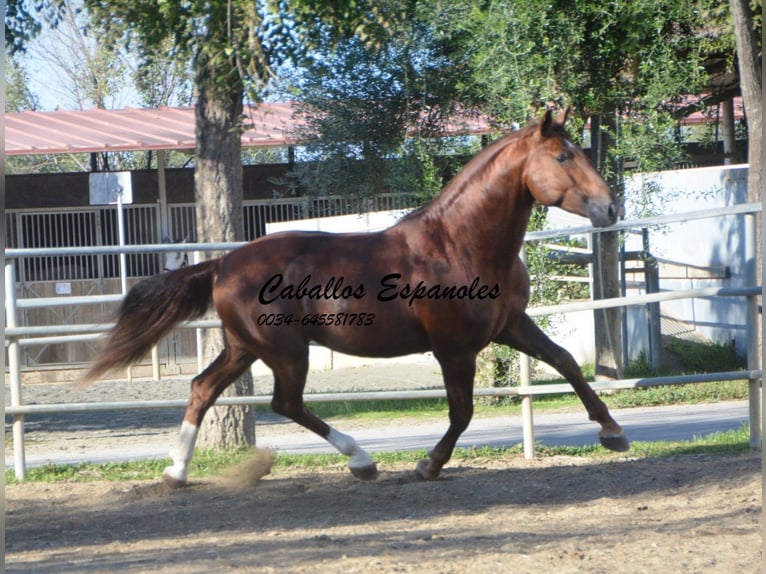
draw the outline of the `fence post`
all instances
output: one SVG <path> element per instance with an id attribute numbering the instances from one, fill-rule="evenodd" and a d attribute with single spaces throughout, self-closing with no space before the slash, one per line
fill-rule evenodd
<path id="1" fill-rule="evenodd" d="M 8 349 L 8 362 L 10 381 L 10 397 L 12 406 L 20 406 L 22 402 L 20 356 L 20 346 L 16 338 L 9 340 Z M 13 259 L 7 259 L 5 266 L 5 311 L 7 327 L 18 327 L 17 317 L 15 264 Z M 20 482 L 25 479 L 24 416 L 14 414 L 12 428 L 15 476 Z"/>
<path id="2" fill-rule="evenodd" d="M 522 441 L 524 453 L 524 458 L 530 460 L 534 458 L 535 454 L 535 444 L 533 414 L 532 400 L 532 396 L 528 394 L 524 394 L 521 399 L 522 421 Z M 519 386 L 523 389 L 531 386 L 530 367 L 530 360 L 529 356 L 523 353 L 519 352 L 519 366 L 520 382 Z M 523 246 L 520 252 L 520 259 L 522 263 L 526 265 L 526 248 Z"/>
<path id="3" fill-rule="evenodd" d="M 161 380 L 160 366 L 159 351 L 158 346 L 156 343 L 151 349 L 152 378 L 156 382 Z"/>
<path id="4" fill-rule="evenodd" d="M 762 448 L 761 439 L 762 415 L 761 392 L 762 377 L 758 379 L 748 379 L 749 411 L 749 441 L 751 449 L 757 449 Z M 747 335 L 748 339 L 747 352 L 747 362 L 750 371 L 761 369 L 761 362 L 758 325 L 759 321 L 757 296 L 747 296 Z M 750 213 L 745 215 L 745 263 L 746 267 L 745 280 L 747 286 L 754 286 L 758 284 L 756 259 L 757 247 L 756 222 L 756 214 Z"/>
<path id="5" fill-rule="evenodd" d="M 660 303 L 647 303 L 648 321 L 648 329 L 651 367 L 656 371 L 660 369 L 661 365 L 662 350 L 661 331 L 661 310 Z M 645 289 L 647 294 L 660 293 L 658 264 L 657 261 L 650 251 L 648 228 L 643 228 L 642 231 L 644 272 L 645 280 Z"/>

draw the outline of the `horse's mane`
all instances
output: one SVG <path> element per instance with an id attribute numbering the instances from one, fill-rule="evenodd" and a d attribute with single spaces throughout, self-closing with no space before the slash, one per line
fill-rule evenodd
<path id="1" fill-rule="evenodd" d="M 420 217 L 429 212 L 438 203 L 440 199 L 444 200 L 448 194 L 458 193 L 472 181 L 479 177 L 489 169 L 501 153 L 509 146 L 520 140 L 530 136 L 539 126 L 539 120 L 533 120 L 522 129 L 502 136 L 497 139 L 477 153 L 444 188 L 437 197 L 406 215 L 399 221 L 406 221 Z"/>

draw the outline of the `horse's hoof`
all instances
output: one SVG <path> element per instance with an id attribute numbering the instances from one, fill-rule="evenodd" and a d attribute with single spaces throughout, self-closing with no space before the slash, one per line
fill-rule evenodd
<path id="1" fill-rule="evenodd" d="M 416 473 L 419 478 L 423 480 L 427 480 L 431 481 L 437 479 L 440 473 L 439 471 L 434 472 L 431 468 L 431 459 L 423 459 L 417 464 L 416 469 Z"/>
<path id="2" fill-rule="evenodd" d="M 613 436 L 599 436 L 601 445 L 610 450 L 617 452 L 625 452 L 629 451 L 630 447 L 629 441 L 627 439 L 624 434 Z"/>
<path id="3" fill-rule="evenodd" d="M 353 476 L 360 480 L 367 481 L 373 481 L 377 479 L 379 475 L 377 468 L 375 464 L 374 464 L 364 466 L 360 467 L 355 467 L 349 466 Z"/>
<path id="4" fill-rule="evenodd" d="M 163 481 L 169 488 L 174 489 L 182 488 L 188 485 L 188 483 L 185 479 L 173 476 L 172 467 L 168 467 L 163 473 L 162 477 Z"/>

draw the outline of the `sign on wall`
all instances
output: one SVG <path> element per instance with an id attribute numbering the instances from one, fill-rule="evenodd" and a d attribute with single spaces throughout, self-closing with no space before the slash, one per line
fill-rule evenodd
<path id="1" fill-rule="evenodd" d="M 89 174 L 90 205 L 114 205 L 121 201 L 124 204 L 132 204 L 132 196 L 131 172 L 127 171 L 121 172 L 102 172 Z"/>

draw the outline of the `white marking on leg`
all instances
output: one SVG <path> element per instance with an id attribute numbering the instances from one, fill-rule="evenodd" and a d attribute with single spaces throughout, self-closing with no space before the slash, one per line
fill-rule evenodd
<path id="1" fill-rule="evenodd" d="M 176 444 L 171 450 L 170 455 L 173 461 L 173 465 L 165 468 L 164 475 L 180 482 L 185 483 L 187 479 L 188 465 L 192 458 L 199 428 L 195 425 L 183 420 Z"/>
<path id="2" fill-rule="evenodd" d="M 353 469 L 358 468 L 367 468 L 375 464 L 371 457 L 358 445 L 354 438 L 338 431 L 330 426 L 330 431 L 326 439 L 331 444 L 343 454 L 350 457 L 349 468 Z"/>

